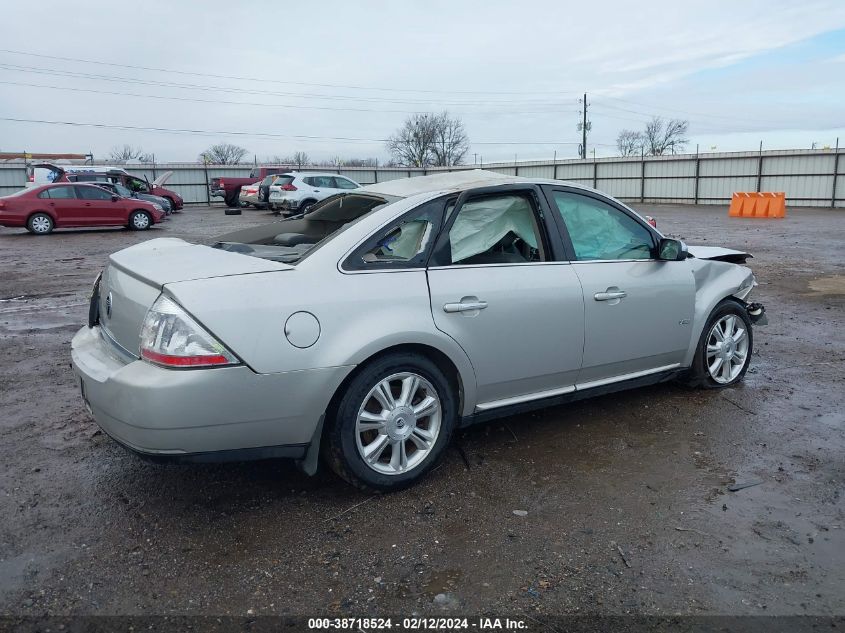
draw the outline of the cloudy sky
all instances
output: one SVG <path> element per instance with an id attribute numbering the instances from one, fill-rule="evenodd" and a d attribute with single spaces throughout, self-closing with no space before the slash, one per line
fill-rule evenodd
<path id="1" fill-rule="evenodd" d="M 653 115 L 690 120 L 690 149 L 725 151 L 764 148 L 804 148 L 845 143 L 845 2 L 838 0 L 649 1 L 601 0 L 586 3 L 521 1 L 287 2 L 197 2 L 89 3 L 73 3 L 45 1 L 4 5 L 0 61 L 0 151 L 89 152 L 104 158 L 113 146 L 128 143 L 154 153 L 158 161 L 194 160 L 200 151 L 218 140 L 238 143 L 260 159 L 304 150 L 313 158 L 387 156 L 383 141 L 409 113 L 446 110 L 462 118 L 472 143 L 468 162 L 577 156 L 579 97 L 587 91 L 592 129 L 587 146 L 599 156 L 615 154 L 615 139 L 621 128 L 639 129 Z"/>

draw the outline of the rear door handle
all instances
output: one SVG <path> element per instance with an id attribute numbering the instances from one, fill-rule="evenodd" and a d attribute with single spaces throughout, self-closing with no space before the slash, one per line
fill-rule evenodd
<path id="1" fill-rule="evenodd" d="M 597 301 L 606 301 L 617 300 L 627 297 L 627 292 L 619 290 L 611 291 L 609 288 L 608 291 L 596 293 L 593 298 Z"/>
<path id="2" fill-rule="evenodd" d="M 444 304 L 443 309 L 445 313 L 452 313 L 473 311 L 482 310 L 488 307 L 488 302 L 479 300 L 478 301 L 474 301 L 451 303 Z"/>

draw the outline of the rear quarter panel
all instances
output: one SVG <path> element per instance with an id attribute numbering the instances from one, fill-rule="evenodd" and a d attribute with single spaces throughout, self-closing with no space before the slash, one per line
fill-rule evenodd
<path id="1" fill-rule="evenodd" d="M 424 344 L 439 350 L 452 360 L 460 374 L 464 396 L 464 413 L 470 412 L 474 406 L 476 382 L 471 364 L 461 348 L 435 328 L 431 314 L 425 270 L 353 274 L 302 265 L 291 271 L 241 275 L 168 284 L 165 289 L 256 372 L 271 373 L 344 366 L 351 370 L 369 357 L 389 347 L 404 344 Z M 305 349 L 296 348 L 287 340 L 284 330 L 287 319 L 297 311 L 310 311 L 320 322 L 320 336 L 315 344 Z M 325 397 L 327 405 L 332 394 L 328 393 Z"/>

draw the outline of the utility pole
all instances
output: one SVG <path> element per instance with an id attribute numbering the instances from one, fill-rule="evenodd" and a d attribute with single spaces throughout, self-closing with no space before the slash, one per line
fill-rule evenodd
<path id="1" fill-rule="evenodd" d="M 587 133 L 591 128 L 591 123 L 587 119 L 588 102 L 587 101 L 587 94 L 584 93 L 582 104 L 582 119 L 578 124 L 576 128 L 582 132 L 581 159 L 586 159 L 587 155 Z"/>

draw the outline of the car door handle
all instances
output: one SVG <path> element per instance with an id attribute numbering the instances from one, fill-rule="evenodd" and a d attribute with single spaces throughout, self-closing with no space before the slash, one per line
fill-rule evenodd
<path id="1" fill-rule="evenodd" d="M 478 300 L 480 301 L 462 302 L 444 304 L 443 309 L 446 313 L 454 313 L 481 310 L 488 307 L 488 303 L 485 301 Z"/>
<path id="2" fill-rule="evenodd" d="M 597 301 L 606 301 L 617 300 L 625 298 L 628 294 L 624 291 L 618 290 L 611 291 L 613 290 L 608 289 L 608 291 L 596 293 L 593 298 Z"/>

